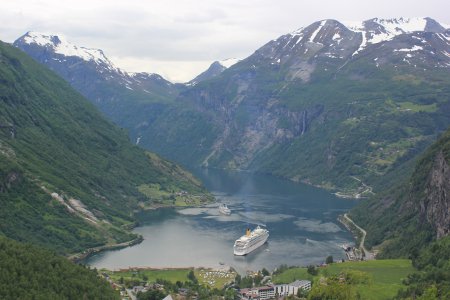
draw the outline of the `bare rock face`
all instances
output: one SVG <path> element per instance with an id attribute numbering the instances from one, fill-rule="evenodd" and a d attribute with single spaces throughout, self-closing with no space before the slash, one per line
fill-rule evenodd
<path id="1" fill-rule="evenodd" d="M 426 188 L 425 193 L 426 197 L 421 203 L 421 214 L 426 217 L 427 221 L 432 224 L 436 231 L 436 235 L 438 239 L 443 237 L 449 235 L 450 231 L 450 167 L 444 156 L 443 152 L 441 150 L 437 155 L 433 164 L 433 165 Z"/>

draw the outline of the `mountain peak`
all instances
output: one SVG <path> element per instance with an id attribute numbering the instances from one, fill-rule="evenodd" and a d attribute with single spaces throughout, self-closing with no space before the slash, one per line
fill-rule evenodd
<path id="1" fill-rule="evenodd" d="M 439 24 L 436 21 L 430 18 L 419 17 L 409 18 L 399 17 L 401 18 L 392 18 L 388 19 L 380 18 L 374 18 L 360 22 L 354 22 L 350 21 L 342 22 L 350 29 L 356 31 L 369 30 L 373 30 L 378 27 L 379 28 L 384 28 L 385 31 L 396 35 L 404 33 L 410 33 L 416 31 L 426 31 L 428 23 Z M 445 28 L 441 27 L 440 31 Z"/>
<path id="2" fill-rule="evenodd" d="M 210 65 L 208 69 L 203 72 L 190 81 L 185 84 L 188 86 L 194 86 L 200 82 L 203 81 L 213 78 L 217 76 L 227 69 L 239 62 L 241 61 L 241 60 L 234 58 L 229 58 L 219 61 L 215 61 Z"/>
<path id="3" fill-rule="evenodd" d="M 374 18 L 360 22 L 343 22 L 344 25 L 351 30 L 362 34 L 362 41 L 360 47 L 354 54 L 358 53 L 362 50 L 369 44 L 374 44 L 390 40 L 402 34 L 407 34 L 420 31 L 440 33 L 444 32 L 445 28 L 432 18 L 426 17 L 407 18 L 401 17 L 399 18 L 384 19 L 382 18 Z"/>
<path id="4" fill-rule="evenodd" d="M 32 31 L 29 31 L 15 42 L 15 44 L 20 43 L 31 45 L 35 44 L 39 46 L 44 47 L 51 49 L 56 53 L 64 56 L 71 57 L 78 57 L 86 61 L 93 61 L 99 64 L 105 64 L 112 68 L 116 69 L 113 65 L 104 54 L 102 50 L 82 47 L 79 47 L 67 41 L 62 37 L 55 35 L 40 33 Z"/>

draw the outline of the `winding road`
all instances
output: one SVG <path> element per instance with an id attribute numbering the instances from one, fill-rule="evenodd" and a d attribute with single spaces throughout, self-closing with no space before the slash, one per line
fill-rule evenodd
<path id="1" fill-rule="evenodd" d="M 345 212 L 344 217 L 347 221 L 351 223 L 362 233 L 362 237 L 360 243 L 359 248 L 364 252 L 366 259 L 372 259 L 374 258 L 373 254 L 364 247 L 365 237 L 366 239 L 367 232 L 359 226 L 352 220 L 348 217 L 347 212 L 346 214 Z"/>

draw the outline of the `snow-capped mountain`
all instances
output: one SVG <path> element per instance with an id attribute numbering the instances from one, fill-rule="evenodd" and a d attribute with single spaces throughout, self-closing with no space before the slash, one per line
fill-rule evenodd
<path id="1" fill-rule="evenodd" d="M 36 60 L 44 64 L 68 81 L 73 87 L 99 107 L 102 111 L 109 115 L 121 114 L 123 107 L 129 105 L 130 101 L 136 101 L 143 102 L 174 98 L 178 93 L 179 86 L 173 84 L 157 74 L 147 73 L 128 73 L 115 66 L 105 55 L 102 50 L 77 46 L 61 37 L 54 35 L 32 32 L 28 32 L 14 42 L 14 46 L 20 48 Z"/>
<path id="2" fill-rule="evenodd" d="M 362 33 L 362 42 L 357 50 L 358 52 L 362 50 L 368 45 L 391 40 L 395 37 L 402 34 L 407 34 L 415 32 L 426 32 L 443 33 L 446 29 L 436 21 L 430 18 L 410 18 L 384 19 L 375 18 L 361 22 L 343 22 L 350 30 Z"/>
<path id="3" fill-rule="evenodd" d="M 102 50 L 78 46 L 59 36 L 34 32 L 28 32 L 15 41 L 14 45 L 20 48 L 42 63 L 64 75 L 63 77 L 68 77 L 71 82 L 70 76 L 76 76 L 79 72 L 92 73 L 97 73 L 98 77 L 108 81 L 114 81 L 116 84 L 120 84 L 131 90 L 138 89 L 142 85 L 146 85 L 146 81 L 150 80 L 168 86 L 172 84 L 165 80 L 158 74 L 146 73 L 128 73 L 115 66 L 105 55 Z"/>
<path id="4" fill-rule="evenodd" d="M 68 57 L 78 57 L 86 61 L 92 61 L 98 64 L 104 65 L 113 70 L 118 70 L 108 58 L 104 54 L 102 50 L 82 47 L 79 47 L 67 41 L 63 38 L 55 35 L 43 34 L 35 32 L 29 31 L 18 40 L 22 39 L 23 43 L 30 45 L 36 45 L 40 47 L 44 47 L 47 51 L 51 51 L 56 54 L 60 54 L 63 58 Z"/>
<path id="5" fill-rule="evenodd" d="M 446 68 L 450 67 L 449 52 L 449 44 L 450 36 L 449 31 L 431 18 L 392 19 L 388 20 L 375 18 L 362 22 L 346 22 L 347 26 L 335 20 L 322 20 L 271 41 L 259 49 L 247 59 L 257 62 L 267 62 L 273 65 L 282 65 L 289 68 L 289 79 L 297 79 L 308 80 L 311 73 L 319 67 L 327 71 L 339 69 L 352 60 L 356 60 L 368 55 L 373 55 L 372 64 L 378 67 L 384 64 L 411 64 L 417 66 L 423 65 Z"/>
<path id="6" fill-rule="evenodd" d="M 389 171 L 390 167 L 414 156 L 427 142 L 421 143 L 435 133 L 440 132 L 450 124 L 449 80 L 450 66 L 450 32 L 431 18 L 400 18 L 391 20 L 373 19 L 350 25 L 334 20 L 322 20 L 270 41 L 258 49 L 250 56 L 217 75 L 207 84 L 196 84 L 179 95 L 177 102 L 195 107 L 190 113 L 178 114 L 176 121 L 163 122 L 171 116 L 162 116 L 156 126 L 147 126 L 146 133 L 158 143 L 152 148 L 173 160 L 183 161 L 184 154 L 196 149 L 197 154 L 184 163 L 195 161 L 206 166 L 257 170 L 319 185 L 353 189 L 359 185 L 352 175 L 365 182 Z M 188 130 L 179 125 L 188 123 L 198 119 L 198 127 Z M 207 135 L 203 128 L 211 128 Z"/>

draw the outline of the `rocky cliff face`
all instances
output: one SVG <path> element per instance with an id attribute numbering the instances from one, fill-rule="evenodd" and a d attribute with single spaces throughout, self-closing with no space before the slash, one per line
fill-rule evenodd
<path id="1" fill-rule="evenodd" d="M 432 225 L 435 230 L 435 234 L 438 239 L 443 237 L 449 235 L 450 231 L 450 167 L 448 161 L 445 157 L 443 152 L 439 151 L 436 156 L 430 173 L 428 179 L 425 190 L 425 196 L 420 203 L 420 213 L 423 219 L 424 217 Z"/>

